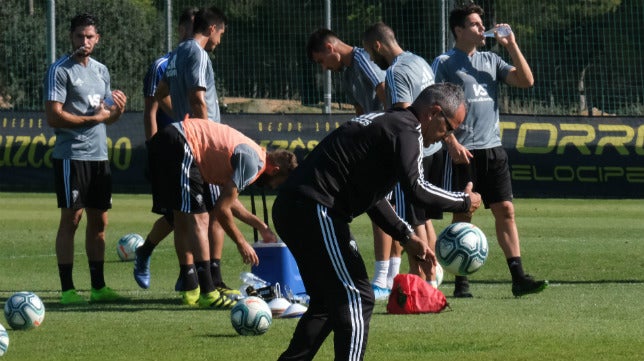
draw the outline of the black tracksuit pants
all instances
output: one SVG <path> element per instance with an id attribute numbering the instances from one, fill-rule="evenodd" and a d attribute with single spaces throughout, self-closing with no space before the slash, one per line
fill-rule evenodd
<path id="1" fill-rule="evenodd" d="M 330 209 L 300 195 L 282 191 L 276 199 L 273 208 L 273 222 L 278 235 L 286 244 L 296 260 L 307 292 L 310 297 L 309 307 L 298 323 L 291 341 L 286 351 L 280 356 L 279 360 L 311 360 L 332 330 L 334 334 L 335 360 L 363 360 L 366 347 L 370 320 L 374 305 L 374 296 L 365 266 L 356 244 L 352 239 L 347 221 L 338 216 Z"/>

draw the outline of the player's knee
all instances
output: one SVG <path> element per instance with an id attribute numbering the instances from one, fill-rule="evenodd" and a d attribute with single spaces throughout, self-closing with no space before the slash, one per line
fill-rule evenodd
<path id="1" fill-rule="evenodd" d="M 505 201 L 497 203 L 491 205 L 491 208 L 494 214 L 496 219 L 503 219 L 510 220 L 514 219 L 515 215 L 514 207 L 512 202 L 508 201 Z"/>

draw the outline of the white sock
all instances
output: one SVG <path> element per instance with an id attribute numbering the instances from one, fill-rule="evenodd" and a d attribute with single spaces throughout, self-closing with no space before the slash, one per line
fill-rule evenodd
<path id="1" fill-rule="evenodd" d="M 374 278 L 373 279 L 372 284 L 382 288 L 387 288 L 387 276 L 389 268 L 389 260 L 385 261 L 376 261 L 375 264 Z"/>
<path id="2" fill-rule="evenodd" d="M 401 258 L 399 257 L 391 257 L 389 261 L 389 267 L 387 275 L 387 288 L 391 289 L 393 286 L 393 280 L 395 276 L 399 274 L 401 262 Z"/>

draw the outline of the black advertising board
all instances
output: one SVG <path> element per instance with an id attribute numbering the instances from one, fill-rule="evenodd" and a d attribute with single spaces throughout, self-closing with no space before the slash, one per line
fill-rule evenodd
<path id="1" fill-rule="evenodd" d="M 503 144 L 509 155 L 515 197 L 588 198 L 644 198 L 644 122 L 642 118 L 591 117 L 558 117 L 502 115 L 500 124 Z M 51 152 L 55 139 L 54 130 L 47 125 L 42 112 L 0 112 L 0 191 L 53 191 L 53 173 L 51 167 Z M 223 114 L 222 122 L 238 129 L 267 148 L 284 148 L 294 151 L 301 159 L 328 133 L 342 123 L 350 119 L 350 115 L 274 114 Z M 124 113 L 118 122 L 108 127 L 108 143 L 115 192 L 147 193 L 149 188 L 144 175 L 146 159 L 141 112 Z"/>

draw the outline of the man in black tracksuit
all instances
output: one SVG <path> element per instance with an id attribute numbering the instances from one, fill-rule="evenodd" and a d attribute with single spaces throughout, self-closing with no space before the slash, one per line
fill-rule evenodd
<path id="1" fill-rule="evenodd" d="M 403 245 L 406 251 L 427 262 L 419 262 L 427 275 L 436 261 L 433 251 L 417 236 L 406 222 L 398 217 L 385 197 L 398 181 L 415 205 L 438 208 L 450 212 L 473 212 L 480 204 L 480 195 L 471 191 L 470 183 L 463 192 L 448 192 L 423 180 L 422 148 L 447 136 L 463 122 L 466 112 L 462 88 L 449 83 L 440 83 L 426 88 L 409 108 L 362 115 L 344 124 L 323 139 L 290 176 L 283 186 L 273 206 L 273 219 L 276 231 L 295 257 L 310 300 L 309 308 L 299 321 L 288 349 L 280 356 L 280 360 L 311 360 L 329 333 L 334 331 L 335 360 L 362 360 L 366 349 L 369 324 L 374 304 L 374 296 L 364 263 L 350 234 L 349 223 L 355 217 L 366 212 L 375 223 Z"/>

